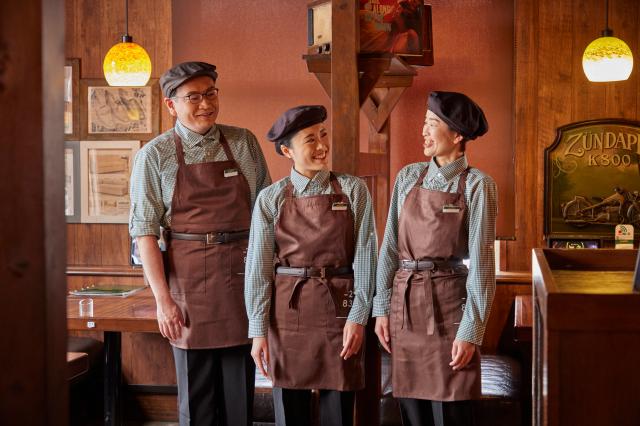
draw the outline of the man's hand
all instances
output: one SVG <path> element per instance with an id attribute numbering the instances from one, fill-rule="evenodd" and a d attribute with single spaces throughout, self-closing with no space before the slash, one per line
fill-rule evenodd
<path id="1" fill-rule="evenodd" d="M 476 345 L 469 342 L 464 341 L 456 339 L 453 343 L 451 352 L 452 362 L 448 364 L 452 366 L 453 370 L 459 370 L 465 367 L 471 360 L 473 356 L 476 349 Z"/>
<path id="2" fill-rule="evenodd" d="M 388 314 L 387 316 L 376 317 L 375 333 L 378 337 L 380 343 L 385 350 L 389 353 L 391 353 L 390 343 L 389 320 Z"/>
<path id="3" fill-rule="evenodd" d="M 364 326 L 347 320 L 343 332 L 343 348 L 339 356 L 345 360 L 358 352 L 361 346 L 364 339 Z"/>
<path id="4" fill-rule="evenodd" d="M 253 338 L 253 342 L 251 351 L 251 355 L 257 367 L 263 376 L 271 381 L 271 378 L 268 373 L 269 357 L 268 343 L 266 337 L 257 337 Z"/>
<path id="5" fill-rule="evenodd" d="M 173 299 L 169 296 L 158 301 L 157 306 L 157 319 L 160 331 L 163 337 L 173 341 L 180 338 L 182 331 L 182 327 L 184 327 L 184 319 L 181 311 Z"/>

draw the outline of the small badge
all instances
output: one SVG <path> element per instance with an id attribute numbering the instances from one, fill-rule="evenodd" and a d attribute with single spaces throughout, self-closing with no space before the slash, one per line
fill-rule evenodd
<path id="1" fill-rule="evenodd" d="M 225 169 L 224 172 L 224 178 L 236 176 L 238 175 L 238 170 L 236 169 Z"/>
<path id="2" fill-rule="evenodd" d="M 332 210 L 335 211 L 343 211 L 347 210 L 348 205 L 346 204 L 348 203 L 340 202 L 336 202 L 332 204 Z"/>
<path id="3" fill-rule="evenodd" d="M 620 224 L 615 227 L 615 249 L 633 249 L 634 235 L 634 229 L 633 225 L 625 224 Z"/>
<path id="4" fill-rule="evenodd" d="M 444 205 L 442 208 L 442 213 L 458 213 L 462 210 L 461 209 L 459 206 L 453 205 Z"/>

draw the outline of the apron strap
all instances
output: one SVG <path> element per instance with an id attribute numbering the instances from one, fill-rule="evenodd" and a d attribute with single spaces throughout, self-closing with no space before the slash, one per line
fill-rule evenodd
<path id="1" fill-rule="evenodd" d="M 343 195 L 343 192 L 340 184 L 337 178 L 332 171 L 331 173 L 330 171 L 330 183 L 332 187 L 334 193 L 337 194 Z"/>
<path id="2" fill-rule="evenodd" d="M 466 184 L 468 173 L 471 167 L 467 167 L 461 174 L 458 183 L 457 193 L 462 195 L 463 196 L 464 196 L 466 188 Z"/>
<path id="3" fill-rule="evenodd" d="M 220 136 L 219 140 L 227 157 L 227 160 L 236 162 L 235 161 L 235 159 L 233 155 L 229 145 L 224 135 L 220 129 L 219 132 Z"/>
<path id="4" fill-rule="evenodd" d="M 427 164 L 427 165 L 423 171 L 422 171 L 417 180 L 414 186 L 419 188 L 422 187 L 423 183 L 424 180 L 427 174 L 429 166 L 429 164 Z"/>
<path id="5" fill-rule="evenodd" d="M 184 157 L 183 146 L 181 139 L 175 131 L 175 129 L 173 130 L 174 136 L 174 141 L 176 149 L 176 154 L 179 166 L 180 165 L 184 165 L 185 163 Z"/>
<path id="6" fill-rule="evenodd" d="M 291 179 L 289 177 L 289 180 L 287 184 L 284 189 L 285 200 L 290 201 L 295 197 L 293 197 L 294 189 Z"/>

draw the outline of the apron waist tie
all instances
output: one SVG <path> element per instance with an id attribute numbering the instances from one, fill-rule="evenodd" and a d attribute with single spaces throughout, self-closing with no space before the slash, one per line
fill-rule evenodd
<path id="1" fill-rule="evenodd" d="M 462 260 L 408 260 L 404 259 L 406 260 L 401 260 L 400 265 L 401 269 L 416 271 L 432 270 L 441 269 L 452 269 L 463 264 Z"/>
<path id="2" fill-rule="evenodd" d="M 431 276 L 431 270 L 428 270 L 426 274 L 426 278 L 423 284 L 425 293 L 426 301 L 426 306 L 427 334 L 432 336 L 435 332 L 435 305 L 433 296 L 433 292 Z M 414 274 L 412 270 L 405 280 L 405 285 L 402 291 L 402 298 L 403 308 L 401 329 L 404 329 L 405 319 L 407 316 L 407 293 Z"/>

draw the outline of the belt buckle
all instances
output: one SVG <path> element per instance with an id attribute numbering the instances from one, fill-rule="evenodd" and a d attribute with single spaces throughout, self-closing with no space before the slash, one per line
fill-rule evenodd
<path id="1" fill-rule="evenodd" d="M 213 232 L 211 232 L 206 234 L 206 244 L 208 245 L 212 245 L 221 244 L 221 242 L 215 239 L 217 234 Z"/>
<path id="2" fill-rule="evenodd" d="M 419 264 L 418 260 L 408 260 L 410 261 L 406 261 L 410 269 L 415 271 L 419 270 Z"/>

